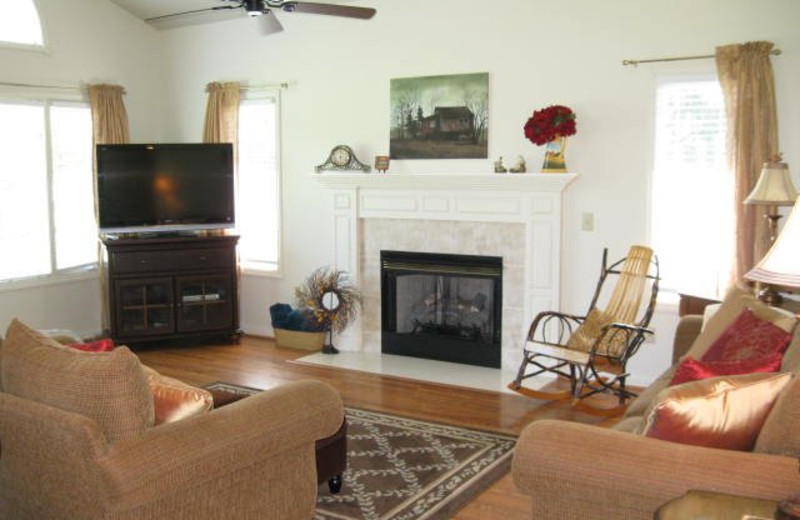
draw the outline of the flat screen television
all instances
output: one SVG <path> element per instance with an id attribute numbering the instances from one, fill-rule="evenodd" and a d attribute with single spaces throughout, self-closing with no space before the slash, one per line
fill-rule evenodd
<path id="1" fill-rule="evenodd" d="M 235 225 L 233 149 L 231 144 L 190 143 L 186 144 L 144 144 L 100 145 L 96 146 L 99 226 L 101 233 L 128 233 L 189 231 L 228 228 Z"/>

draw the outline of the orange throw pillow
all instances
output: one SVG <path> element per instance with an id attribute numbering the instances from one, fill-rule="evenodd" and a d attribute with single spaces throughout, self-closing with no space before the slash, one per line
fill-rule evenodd
<path id="1" fill-rule="evenodd" d="M 731 450 L 751 451 L 763 424 L 782 389 L 787 385 L 791 378 L 789 373 L 769 374 L 759 373 L 706 379 L 669 387 L 659 393 L 646 419 L 643 433 L 647 436 L 673 442 Z"/>
<path id="2" fill-rule="evenodd" d="M 213 399 L 211 393 L 204 389 L 195 387 L 173 378 L 164 376 L 151 368 L 141 365 L 148 380 L 153 398 L 155 413 L 155 425 L 166 424 L 211 410 L 213 406 Z"/>

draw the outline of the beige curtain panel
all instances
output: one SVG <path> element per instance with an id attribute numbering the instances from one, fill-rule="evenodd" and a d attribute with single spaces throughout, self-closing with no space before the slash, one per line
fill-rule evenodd
<path id="1" fill-rule="evenodd" d="M 734 209 L 736 217 L 735 236 L 735 257 L 734 270 L 730 279 L 731 285 L 744 283 L 743 277 L 766 252 L 769 244 L 766 227 L 762 221 L 764 207 L 743 204 L 758 178 L 764 162 L 778 152 L 778 137 L 776 103 L 772 65 L 770 61 L 770 53 L 774 43 L 761 41 L 723 46 L 716 49 L 716 61 L 719 78 L 725 100 L 728 125 L 727 147 L 730 167 L 734 177 L 735 188 Z"/>
<path id="2" fill-rule="evenodd" d="M 122 97 L 125 93 L 124 87 L 116 85 L 97 84 L 99 85 L 90 85 L 88 91 L 93 123 L 94 144 L 124 144 L 130 142 L 128 118 Z"/>
<path id="3" fill-rule="evenodd" d="M 232 143 L 234 147 L 234 156 L 236 156 L 238 137 L 238 125 L 240 94 L 240 84 L 236 82 L 213 82 L 208 84 L 206 90 L 208 94 L 204 129 L 203 134 L 203 141 L 209 143 Z"/>
<path id="4" fill-rule="evenodd" d="M 123 87 L 116 85 L 97 84 L 89 86 L 88 90 L 93 126 L 93 151 L 97 144 L 125 144 L 130 142 L 130 136 L 128 119 L 123 100 L 125 92 Z M 109 325 L 109 312 L 107 298 L 106 265 L 103 246 L 98 242 L 98 265 L 100 273 L 100 280 L 101 304 L 101 321 L 103 330 L 107 330 Z M 95 188 L 95 218 L 98 214 L 97 200 L 96 171 L 96 157 L 93 152 L 93 162 Z"/>

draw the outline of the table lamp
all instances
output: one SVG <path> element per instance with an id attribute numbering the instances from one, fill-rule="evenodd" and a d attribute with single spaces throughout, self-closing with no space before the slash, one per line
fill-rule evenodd
<path id="1" fill-rule="evenodd" d="M 762 283 L 766 285 L 764 289 L 759 296 L 764 302 L 771 305 L 779 303 L 782 299 L 772 285 L 781 286 L 800 287 L 800 198 L 798 198 L 780 234 L 774 242 L 771 248 L 756 266 L 744 275 L 746 279 Z"/>
<path id="2" fill-rule="evenodd" d="M 760 176 L 754 188 L 745 200 L 743 204 L 754 205 L 764 205 L 768 208 L 765 216 L 767 220 L 770 240 L 770 244 L 774 243 L 777 235 L 778 221 L 781 217 L 777 210 L 777 206 L 789 206 L 793 205 L 798 194 L 790 175 L 787 164 L 782 162 L 780 154 L 773 157 L 769 161 L 764 163 Z"/>

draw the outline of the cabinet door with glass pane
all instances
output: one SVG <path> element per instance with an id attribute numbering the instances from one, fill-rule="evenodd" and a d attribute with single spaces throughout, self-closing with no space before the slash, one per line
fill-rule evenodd
<path id="1" fill-rule="evenodd" d="M 233 280 L 231 276 L 225 275 L 206 275 L 197 276 L 178 277 L 176 281 L 177 285 L 178 310 L 177 315 L 177 328 L 179 332 L 201 331 L 231 328 L 234 324 L 234 303 Z"/>
<path id="2" fill-rule="evenodd" d="M 116 300 L 116 326 L 117 334 L 121 336 L 139 336 L 156 335 L 175 332 L 174 316 L 173 285 L 173 278 L 156 278 L 129 280 L 115 280 L 114 285 Z"/>

